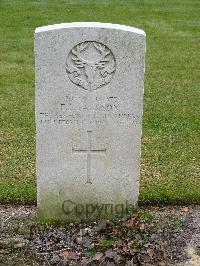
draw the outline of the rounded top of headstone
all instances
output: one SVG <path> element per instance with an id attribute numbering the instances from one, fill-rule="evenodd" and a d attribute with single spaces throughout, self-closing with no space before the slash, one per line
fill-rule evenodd
<path id="1" fill-rule="evenodd" d="M 92 28 L 113 29 L 126 31 L 131 32 L 142 35 L 146 36 L 145 32 L 143 30 L 129 26 L 117 24 L 108 23 L 92 22 L 73 22 L 71 23 L 65 23 L 50 25 L 40 27 L 36 28 L 35 33 L 50 31 L 61 29 L 70 28 Z"/>

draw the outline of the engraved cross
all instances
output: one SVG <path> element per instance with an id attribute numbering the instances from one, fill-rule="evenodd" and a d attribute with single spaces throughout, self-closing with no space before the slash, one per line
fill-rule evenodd
<path id="1" fill-rule="evenodd" d="M 87 131 L 87 138 L 88 136 L 87 145 L 87 149 L 76 149 L 72 148 L 72 152 L 75 153 L 82 153 L 87 155 L 87 178 L 86 183 L 88 183 L 92 184 L 91 179 L 91 158 L 92 154 L 101 154 L 105 155 L 106 151 L 106 149 L 92 149 L 91 136 L 92 131 Z"/>

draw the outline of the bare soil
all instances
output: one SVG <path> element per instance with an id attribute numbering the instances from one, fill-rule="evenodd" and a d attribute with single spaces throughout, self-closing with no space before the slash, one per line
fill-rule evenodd
<path id="1" fill-rule="evenodd" d="M 58 227 L 47 225 L 42 225 L 37 223 L 35 206 L 26 206 L 0 205 L 0 266 L 7 265 L 57 265 L 61 266 L 70 265 L 86 265 L 151 265 L 200 265 L 200 206 L 188 206 L 182 207 L 178 206 L 162 207 L 141 207 L 139 213 L 135 213 L 125 219 L 112 221 L 108 220 L 104 221 L 97 221 L 89 224 L 72 224 Z"/>

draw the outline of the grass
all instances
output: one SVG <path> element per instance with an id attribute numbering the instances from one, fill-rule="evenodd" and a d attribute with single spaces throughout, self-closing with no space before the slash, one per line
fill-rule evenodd
<path id="1" fill-rule="evenodd" d="M 164 1 L 160 0 L 98 1 L 68 1 L 60 0 L 56 1 L 50 0 L 33 1 L 13 0 L 0 0 L 1 21 L 0 36 L 1 43 L 0 48 L 0 102 L 1 119 L 0 134 L 0 202 L 22 202 L 31 203 L 36 201 L 35 168 L 35 136 L 34 113 L 34 64 L 33 41 L 34 29 L 38 26 L 64 22 L 79 21 L 95 21 L 125 24 L 144 29 L 147 35 L 147 45 L 143 131 L 140 198 L 140 203 L 200 203 L 200 178 L 198 174 L 198 144 L 199 86 L 198 58 L 199 50 L 199 21 L 200 4 L 199 0 L 172 0 Z"/>
<path id="2" fill-rule="evenodd" d="M 114 245 L 115 241 L 113 238 L 103 238 L 105 239 L 101 239 L 100 242 L 100 247 L 104 249 L 106 249 L 112 247 Z"/>
<path id="3" fill-rule="evenodd" d="M 138 215 L 139 219 L 145 221 L 146 222 L 150 222 L 148 223 L 153 222 L 154 218 L 154 216 L 152 215 L 153 214 L 147 211 L 139 211 Z"/>

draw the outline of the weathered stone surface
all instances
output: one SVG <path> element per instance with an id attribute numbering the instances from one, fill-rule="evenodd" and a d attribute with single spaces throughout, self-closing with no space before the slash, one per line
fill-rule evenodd
<path id="1" fill-rule="evenodd" d="M 139 186 L 140 151 L 142 120 L 145 41 L 145 33 L 141 30 L 126 26 L 100 23 L 68 23 L 37 28 L 35 33 L 36 81 L 36 169 L 39 217 L 44 220 L 53 219 L 62 219 L 75 220 L 81 218 L 91 219 L 96 216 L 107 217 L 118 214 L 125 214 L 127 204 L 137 205 Z"/>

